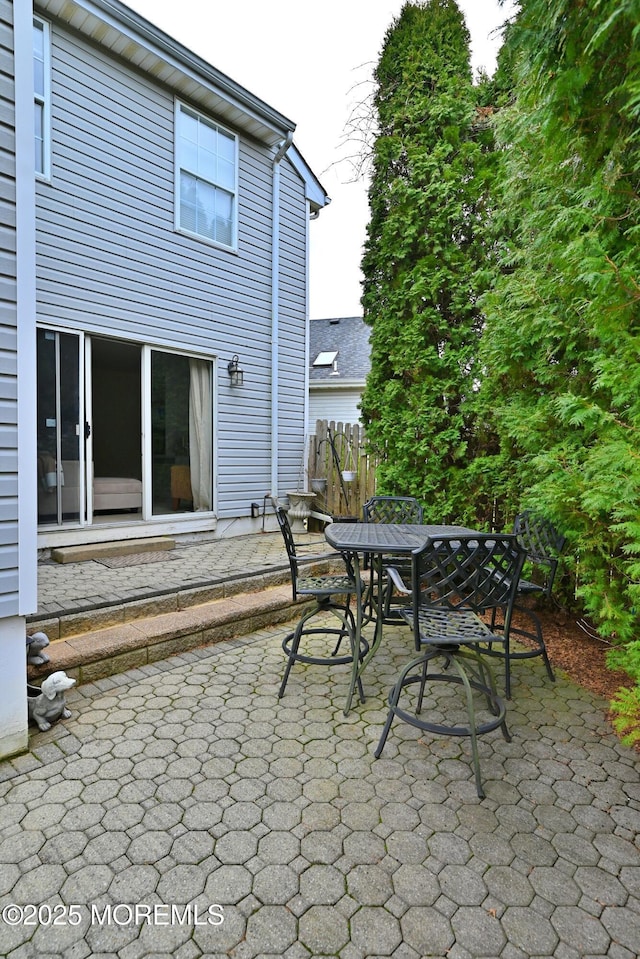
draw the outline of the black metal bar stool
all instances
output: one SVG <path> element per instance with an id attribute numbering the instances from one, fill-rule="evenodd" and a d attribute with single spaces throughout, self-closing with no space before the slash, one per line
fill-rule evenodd
<path id="1" fill-rule="evenodd" d="M 403 668 L 389 696 L 389 713 L 375 753 L 377 759 L 381 754 L 395 717 L 421 730 L 439 735 L 470 737 L 477 792 L 479 797 L 484 798 L 477 741 L 478 737 L 499 728 L 507 742 L 511 739 L 506 723 L 506 705 L 498 694 L 492 670 L 484 656 L 484 645 L 507 642 L 519 577 L 526 554 L 513 534 L 473 534 L 468 537 L 433 540 L 412 556 L 412 585 L 408 588 L 395 568 L 390 567 L 388 572 L 399 592 L 411 597 L 411 605 L 400 612 L 413 630 L 415 648 L 419 654 Z M 464 721 L 435 718 L 435 703 L 431 707 L 431 717 L 422 715 L 425 697 L 430 683 L 451 683 L 462 688 L 464 695 L 462 705 Z M 501 632 L 496 632 L 478 615 L 496 609 L 506 609 Z M 418 684 L 417 697 L 411 709 L 404 705 L 406 688 Z M 486 716 L 478 719 L 477 693 L 484 699 Z M 442 664 L 439 672 L 430 671 L 433 663 Z"/>
<path id="2" fill-rule="evenodd" d="M 423 521 L 423 509 L 417 498 L 406 496 L 373 496 L 363 506 L 363 519 L 365 523 L 413 525 L 420 525 Z M 384 589 L 384 621 L 398 622 L 400 618 L 397 605 L 393 601 L 394 588 L 392 580 L 385 576 L 386 582 L 378 587 Z M 399 570 L 402 576 L 409 580 L 411 575 L 411 560 L 395 559 L 394 564 L 395 568 Z M 371 605 L 373 601 L 374 590 L 370 589 L 368 597 L 370 615 L 373 611 Z M 364 556 L 364 567 L 373 567 L 370 556 Z"/>
<path id="3" fill-rule="evenodd" d="M 503 648 L 488 647 L 487 653 L 505 660 L 505 683 L 506 697 L 511 699 L 511 662 L 542 656 L 549 680 L 555 682 L 555 676 L 548 656 L 541 623 L 535 611 L 528 606 L 523 605 L 517 600 L 537 596 L 550 600 L 561 552 L 565 543 L 565 537 L 559 533 L 549 520 L 532 510 L 525 510 L 516 517 L 512 531 L 526 552 L 526 565 L 530 566 L 534 575 L 538 567 L 542 572 L 536 580 L 520 578 L 513 610 L 527 617 L 533 629 L 525 629 L 520 626 L 511 626 L 510 633 L 525 637 L 533 642 L 533 647 L 513 650 L 508 641 Z M 494 610 L 492 616 L 492 628 L 496 628 L 496 615 L 498 611 Z"/>
<path id="4" fill-rule="evenodd" d="M 352 553 L 332 553 L 319 556 L 299 556 L 286 512 L 282 507 L 277 507 L 276 515 L 283 536 L 291 570 L 293 599 L 304 596 L 315 599 L 314 605 L 303 613 L 295 629 L 284 638 L 282 646 L 288 660 L 278 695 L 282 699 L 293 665 L 297 662 L 320 665 L 351 665 L 356 657 L 362 660 L 369 650 L 368 642 L 359 634 L 350 602 L 354 596 L 356 605 L 362 603 L 362 590 L 357 556 Z M 346 568 L 343 574 L 300 577 L 300 561 L 335 559 L 340 557 Z M 327 654 L 309 653 L 300 648 L 305 637 L 321 635 L 333 637 L 333 651 Z M 319 626 L 308 626 L 309 620 L 322 613 L 330 613 L 336 616 L 341 624 L 337 627 Z M 365 702 L 362 681 L 358 678 L 358 692 L 361 702 Z M 341 653 L 340 648 L 344 639 L 348 639 L 348 652 Z"/>

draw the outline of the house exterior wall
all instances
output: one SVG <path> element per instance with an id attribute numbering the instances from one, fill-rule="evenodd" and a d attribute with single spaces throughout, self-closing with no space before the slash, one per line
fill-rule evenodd
<path id="1" fill-rule="evenodd" d="M 19 606 L 18 551 L 18 498 L 17 353 L 17 271 L 16 236 L 17 204 L 16 200 L 15 117 L 14 85 L 12 73 L 13 53 L 12 4 L 3 2 L 0 8 L 2 73 L 1 80 L 2 139 L 0 149 L 0 181 L 2 193 L 2 229 L 0 233 L 1 308 L 0 323 L 0 444 L 0 616 L 17 615 Z"/>
<path id="2" fill-rule="evenodd" d="M 41 324 L 197 353 L 213 360 L 217 375 L 214 390 L 216 445 L 214 460 L 214 498 L 218 519 L 249 515 L 250 503 L 270 491 L 271 438 L 272 148 L 239 133 L 238 251 L 222 249 L 174 230 L 174 96 L 172 91 L 65 28 L 63 24 L 42 13 L 51 26 L 51 180 L 37 182 L 37 318 Z M 279 486 L 286 487 L 303 454 L 304 432 L 304 341 L 307 306 L 306 277 L 307 207 L 304 184 L 285 156 L 282 162 L 280 349 Z M 243 388 L 231 388 L 226 365 L 233 354 L 238 354 L 245 372 Z"/>
<path id="3" fill-rule="evenodd" d="M 32 46 L 30 3 L 20 0 L 0 0 L 0 545 L 0 657 L 3 685 L 0 701 L 0 758 L 22 750 L 27 744 L 25 614 L 36 610 L 35 449 L 32 409 L 33 377 L 25 375 L 34 356 L 35 332 L 33 313 L 33 142 L 30 50 Z M 24 478 L 18 474 L 18 461 L 26 467 Z"/>
<path id="4" fill-rule="evenodd" d="M 309 418 L 308 429 L 310 435 L 315 435 L 317 420 L 325 420 L 355 425 L 360 422 L 360 412 L 358 408 L 362 391 L 362 387 L 335 389 L 315 389 L 311 386 L 309 396 Z"/>

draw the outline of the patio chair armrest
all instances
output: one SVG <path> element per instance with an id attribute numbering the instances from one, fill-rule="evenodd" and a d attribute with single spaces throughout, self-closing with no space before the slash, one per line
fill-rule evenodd
<path id="1" fill-rule="evenodd" d="M 394 566 L 390 566 L 385 568 L 388 576 L 398 592 L 404 595 L 411 595 L 412 591 L 411 588 L 406 586 L 399 571 Z"/>

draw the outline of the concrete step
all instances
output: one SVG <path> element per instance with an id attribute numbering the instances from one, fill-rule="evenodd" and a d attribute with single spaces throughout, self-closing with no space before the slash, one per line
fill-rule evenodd
<path id="1" fill-rule="evenodd" d="M 301 615 L 306 602 L 293 601 L 289 569 L 277 569 L 262 573 L 128 602 L 62 614 L 29 621 L 28 632 L 44 631 L 51 642 L 45 650 L 51 661 L 41 666 L 28 666 L 28 680 L 38 682 L 53 671 L 63 670 L 79 683 L 90 682 L 156 661 L 186 650 L 245 635 L 256 630 L 290 621 Z M 305 571 L 314 575 L 328 573 L 333 565 L 327 560 L 305 564 Z"/>
<path id="2" fill-rule="evenodd" d="M 51 661 L 43 666 L 28 666 L 28 680 L 38 682 L 53 671 L 63 670 L 80 684 L 95 681 L 132 668 L 136 668 L 200 646 L 210 645 L 295 619 L 302 613 L 303 602 L 292 600 L 291 587 L 288 583 L 251 592 L 241 593 L 176 610 L 148 616 L 109 626 L 54 639 L 45 650 Z"/>
<path id="3" fill-rule="evenodd" d="M 91 605 L 54 614 L 28 617 L 27 632 L 31 634 L 37 631 L 45 632 L 50 641 L 67 638 L 101 629 L 123 625 L 133 621 L 166 613 L 179 612 L 201 604 L 234 596 L 240 593 L 253 593 L 272 587 L 290 583 L 290 570 L 283 568 L 187 588 L 156 593 L 135 599 L 100 605 Z M 326 569 L 318 566 L 320 573 Z"/>

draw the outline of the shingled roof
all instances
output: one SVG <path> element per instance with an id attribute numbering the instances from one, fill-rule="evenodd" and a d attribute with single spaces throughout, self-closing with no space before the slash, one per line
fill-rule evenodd
<path id="1" fill-rule="evenodd" d="M 313 319 L 310 324 L 309 378 L 311 383 L 322 381 L 333 381 L 337 385 L 346 381 L 363 384 L 370 369 L 370 355 L 369 338 L 371 331 L 360 316 Z M 325 354 L 322 365 L 314 365 L 321 354 Z"/>

